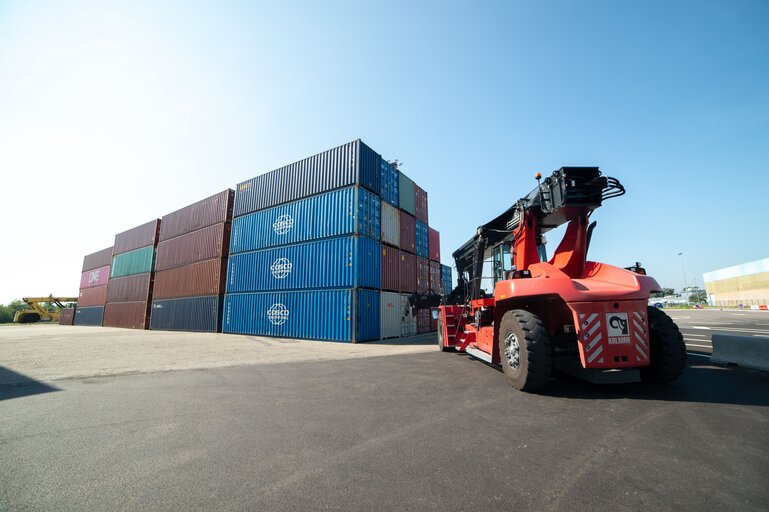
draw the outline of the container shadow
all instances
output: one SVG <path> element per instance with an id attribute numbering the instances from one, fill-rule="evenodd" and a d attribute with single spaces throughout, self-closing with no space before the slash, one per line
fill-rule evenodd
<path id="1" fill-rule="evenodd" d="M 0 401 L 45 393 L 60 391 L 60 389 L 36 380 L 2 366 L 0 366 Z"/>
<path id="2" fill-rule="evenodd" d="M 405 346 L 428 345 L 437 345 L 437 333 L 432 332 L 401 338 L 396 338 L 362 342 L 371 345 L 398 345 Z"/>

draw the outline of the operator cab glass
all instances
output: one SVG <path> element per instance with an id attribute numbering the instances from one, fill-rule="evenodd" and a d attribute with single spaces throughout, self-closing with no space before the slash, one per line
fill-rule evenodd
<path id="1" fill-rule="evenodd" d="M 508 276 L 511 270 L 513 270 L 511 254 L 511 244 L 501 244 L 494 248 L 492 257 L 493 277 L 495 285 L 498 282 L 509 278 Z"/>

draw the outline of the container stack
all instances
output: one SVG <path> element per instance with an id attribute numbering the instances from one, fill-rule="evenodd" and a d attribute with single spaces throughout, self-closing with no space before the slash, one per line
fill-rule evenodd
<path id="1" fill-rule="evenodd" d="M 78 302 L 73 321 L 74 325 L 101 326 L 103 321 L 112 258 L 113 247 L 109 247 L 85 256 L 83 262 Z"/>
<path id="2" fill-rule="evenodd" d="M 230 231 L 233 211 L 234 191 L 229 189 L 162 217 L 155 266 L 155 275 L 150 322 L 150 329 L 208 332 L 218 332 L 221 327 L 221 306 L 225 287 L 227 259 L 230 242 Z"/>
<path id="3" fill-rule="evenodd" d="M 104 310 L 104 326 L 143 329 L 148 328 L 153 286 L 155 257 L 160 225 L 160 218 L 116 235 L 109 282 L 107 289 L 107 303 Z"/>
<path id="4" fill-rule="evenodd" d="M 237 185 L 224 307 L 223 332 L 353 342 L 380 339 L 381 243 L 380 156 L 359 140 L 245 181 Z"/>

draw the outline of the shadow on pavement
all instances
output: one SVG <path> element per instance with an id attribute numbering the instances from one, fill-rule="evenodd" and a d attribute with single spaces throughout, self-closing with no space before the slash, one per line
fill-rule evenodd
<path id="1" fill-rule="evenodd" d="M 51 392 L 60 391 L 60 389 L 49 385 L 4 367 L 0 365 L 0 401 L 27 396 Z"/>
<path id="2" fill-rule="evenodd" d="M 631 384 L 597 385 L 558 373 L 555 378 L 540 394 L 554 397 L 584 399 L 631 399 L 673 401 L 683 401 L 697 403 L 712 403 L 740 405 L 769 406 L 769 373 L 745 369 L 732 366 L 715 366 L 707 362 L 694 361 L 690 359 L 681 377 L 667 386 L 657 386 L 639 383 Z"/>
<path id="3" fill-rule="evenodd" d="M 403 346 L 420 345 L 433 345 L 437 346 L 437 333 L 433 332 L 426 333 L 403 338 L 397 338 L 363 342 L 363 344 L 372 345 L 399 345 Z"/>

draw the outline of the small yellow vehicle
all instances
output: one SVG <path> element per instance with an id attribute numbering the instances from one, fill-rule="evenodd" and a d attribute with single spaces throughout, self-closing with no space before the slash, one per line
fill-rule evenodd
<path id="1" fill-rule="evenodd" d="M 60 315 L 60 310 L 68 306 L 68 304 L 77 302 L 78 297 L 31 297 L 22 299 L 29 307 L 28 309 L 20 310 L 15 313 L 14 318 L 14 322 L 19 323 L 33 323 L 42 320 L 47 320 L 53 322 L 58 322 Z"/>

